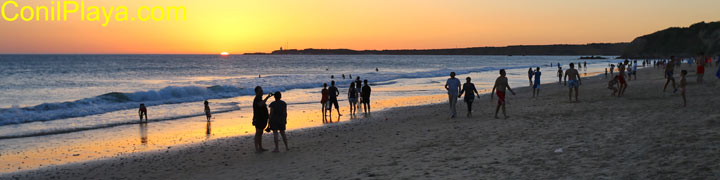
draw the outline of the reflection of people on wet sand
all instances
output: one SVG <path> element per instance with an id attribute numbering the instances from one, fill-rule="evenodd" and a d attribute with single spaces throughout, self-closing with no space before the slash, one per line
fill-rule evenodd
<path id="1" fill-rule="evenodd" d="M 144 104 L 140 104 L 138 114 L 139 112 L 140 122 L 144 121 L 143 120 L 143 115 L 144 117 L 145 122 L 149 121 L 148 120 L 147 113 L 147 109 L 145 105 Z"/>
<path id="2" fill-rule="evenodd" d="M 252 124 L 256 129 L 256 133 L 254 139 L 254 141 L 256 152 L 268 151 L 262 147 L 262 136 L 264 128 L 268 125 L 268 110 L 266 105 L 266 101 L 273 95 L 268 93 L 268 96 L 264 99 L 261 98 L 264 93 L 260 86 L 256 86 L 255 91 L 256 95 L 253 101 L 253 120 Z"/>
<path id="3" fill-rule="evenodd" d="M 211 111 L 209 105 L 209 103 L 206 99 L 206 101 L 204 101 L 204 109 L 207 120 L 208 121 L 210 121 L 211 117 Z"/>
<path id="4" fill-rule="evenodd" d="M 142 145 L 146 145 L 148 141 L 147 123 L 140 123 L 139 125 L 140 133 L 140 137 L 141 143 Z"/>
<path id="5" fill-rule="evenodd" d="M 206 126 L 206 135 L 208 138 L 211 134 L 211 121 L 207 121 Z"/>
<path id="6" fill-rule="evenodd" d="M 289 151 L 287 140 L 285 133 L 286 126 L 287 122 L 287 104 L 281 100 L 282 95 L 279 91 L 274 93 L 275 101 L 269 105 L 270 111 L 269 130 L 272 130 L 274 138 L 275 148 L 272 152 L 279 152 L 278 137 L 278 131 L 279 131 L 285 145 L 287 151 Z"/>
<path id="7" fill-rule="evenodd" d="M 493 93 L 496 93 L 498 97 L 498 104 L 496 108 L 495 117 L 496 119 L 500 118 L 497 115 L 500 109 L 501 108 L 502 108 L 503 114 L 506 119 L 510 117 L 508 115 L 507 117 L 505 106 L 506 102 L 505 97 L 505 89 L 510 90 L 513 95 L 515 95 L 515 93 L 511 88 L 508 83 L 508 79 L 507 79 L 505 70 L 501 68 L 500 73 L 500 75 L 496 80 L 494 85 L 491 91 L 491 95 L 490 96 L 492 102 L 493 97 Z"/>

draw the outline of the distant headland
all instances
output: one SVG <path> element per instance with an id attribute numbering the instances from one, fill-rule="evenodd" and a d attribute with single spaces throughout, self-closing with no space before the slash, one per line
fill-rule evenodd
<path id="1" fill-rule="evenodd" d="M 591 44 L 578 45 L 570 44 L 544 45 L 520 45 L 501 47 L 477 47 L 463 48 L 441 49 L 413 49 L 391 50 L 362 50 L 340 49 L 314 49 L 312 48 L 300 50 L 294 49 L 284 49 L 276 50 L 271 53 L 245 53 L 248 55 L 259 55 L 263 54 L 282 55 L 510 55 L 575 55 L 600 55 L 615 56 L 620 55 L 629 43 L 593 43 Z"/>
<path id="2" fill-rule="evenodd" d="M 501 47 L 476 47 L 460 48 L 438 49 L 411 49 L 389 50 L 363 50 L 341 49 L 282 49 L 273 51 L 270 53 L 244 53 L 247 55 L 505 55 L 509 56 L 520 55 L 570 55 L 585 56 L 584 59 L 594 59 L 591 57 L 608 56 L 619 56 L 619 58 L 665 58 L 671 56 L 687 57 L 697 55 L 700 53 L 710 56 L 720 55 L 720 22 L 700 22 L 684 28 L 674 27 L 635 38 L 632 42 L 576 44 L 532 45 L 517 45 Z"/>

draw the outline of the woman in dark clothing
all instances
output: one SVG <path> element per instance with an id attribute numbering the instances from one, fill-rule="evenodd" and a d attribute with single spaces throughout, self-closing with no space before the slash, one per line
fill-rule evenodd
<path id="1" fill-rule="evenodd" d="M 260 86 L 256 86 L 255 91 L 256 95 L 253 101 L 253 118 L 252 125 L 256 127 L 256 132 L 254 140 L 256 151 L 259 152 L 268 151 L 262 147 L 262 135 L 264 130 L 268 123 L 268 110 L 266 105 L 266 101 L 273 95 L 269 94 L 265 99 L 262 99 L 263 91 Z"/>
<path id="2" fill-rule="evenodd" d="M 290 151 L 287 144 L 287 139 L 285 133 L 286 126 L 287 122 L 287 104 L 281 100 L 282 95 L 279 91 L 274 93 L 275 101 L 269 105 L 270 109 L 270 114 L 269 129 L 273 131 L 274 140 L 275 146 L 274 152 L 279 152 L 278 137 L 278 131 L 279 131 L 285 145 L 286 151 Z"/>

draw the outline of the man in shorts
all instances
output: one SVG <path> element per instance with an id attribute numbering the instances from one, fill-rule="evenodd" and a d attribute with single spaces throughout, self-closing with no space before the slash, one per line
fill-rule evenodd
<path id="1" fill-rule="evenodd" d="M 328 90 L 329 94 L 329 103 L 333 105 L 334 105 L 335 109 L 337 110 L 338 116 L 342 116 L 339 111 L 339 106 L 337 98 L 338 97 L 340 93 L 339 91 L 335 85 L 335 81 L 331 81 L 331 86 Z M 330 117 L 332 112 L 331 108 L 333 107 L 330 107 Z"/>
<path id="2" fill-rule="evenodd" d="M 575 69 L 574 68 L 574 64 L 570 62 L 569 67 L 570 67 L 565 73 L 565 78 L 567 82 L 569 89 L 569 99 L 571 103 L 572 101 L 572 96 L 573 88 L 575 91 L 575 97 L 576 101 L 579 101 L 578 97 L 579 93 L 579 85 L 581 85 L 581 79 L 577 70 Z M 568 79 L 569 76 L 569 81 Z"/>
<path id="3" fill-rule="evenodd" d="M 665 92 L 668 85 L 671 80 L 672 82 L 672 86 L 674 89 L 673 93 L 675 93 L 677 90 L 676 84 L 673 75 L 675 63 L 674 64 L 675 58 L 676 57 L 672 56 L 670 58 L 670 62 L 666 63 L 665 68 L 665 78 L 667 79 L 663 89 L 663 92 Z"/>
<path id="4" fill-rule="evenodd" d="M 508 83 L 508 79 L 507 79 L 505 70 L 501 69 L 499 73 L 500 73 L 500 75 L 496 80 L 490 95 L 492 101 L 494 94 L 492 93 L 496 93 L 498 97 L 498 104 L 496 108 L 495 117 L 496 119 L 500 118 L 497 115 L 500 109 L 501 107 L 505 118 L 506 119 L 510 117 L 506 115 L 506 110 L 505 106 L 506 102 L 505 97 L 505 91 L 506 89 L 510 91 L 514 96 L 516 94 L 515 93 L 511 88 Z"/>
<path id="5" fill-rule="evenodd" d="M 362 91 L 361 96 L 363 107 L 366 114 L 370 112 L 370 104 L 371 88 L 368 83 L 368 80 L 366 79 L 362 82 L 364 82 L 364 86 L 362 87 Z"/>
<path id="6" fill-rule="evenodd" d="M 703 53 L 699 53 L 697 59 L 697 69 L 696 67 L 697 83 L 699 84 L 703 84 L 703 80 L 705 69 L 705 65 L 707 61 L 707 59 L 704 55 L 704 51 Z"/>

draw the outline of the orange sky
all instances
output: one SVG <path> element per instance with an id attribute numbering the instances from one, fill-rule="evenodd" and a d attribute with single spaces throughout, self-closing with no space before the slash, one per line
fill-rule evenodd
<path id="1" fill-rule="evenodd" d="M 720 21 L 720 1 L 716 0 L 527 0 L 366 0 L 358 1 L 334 0 L 286 0 L 266 1 L 220 0 L 205 1 L 189 0 L 153 0 L 99 1 L 86 1 L 88 5 L 109 6 L 128 6 L 130 16 L 135 16 L 138 6 L 183 6 L 187 8 L 187 21 L 139 21 L 111 22 L 104 28 L 101 22 L 80 21 L 79 15 L 70 16 L 68 21 L 41 22 L 7 22 L 0 17 L 0 53 L 144 53 L 213 54 L 225 51 L 235 54 L 249 52 L 269 52 L 289 43 L 290 48 L 414 49 L 517 45 L 522 44 L 556 44 L 560 43 L 579 44 L 595 42 L 629 42 L 635 37 L 673 26 L 686 26 L 701 21 Z M 40 4 L 50 6 L 51 0 L 40 0 L 18 4 L 35 6 Z M 20 9 L 12 7 L 9 13 Z"/>

